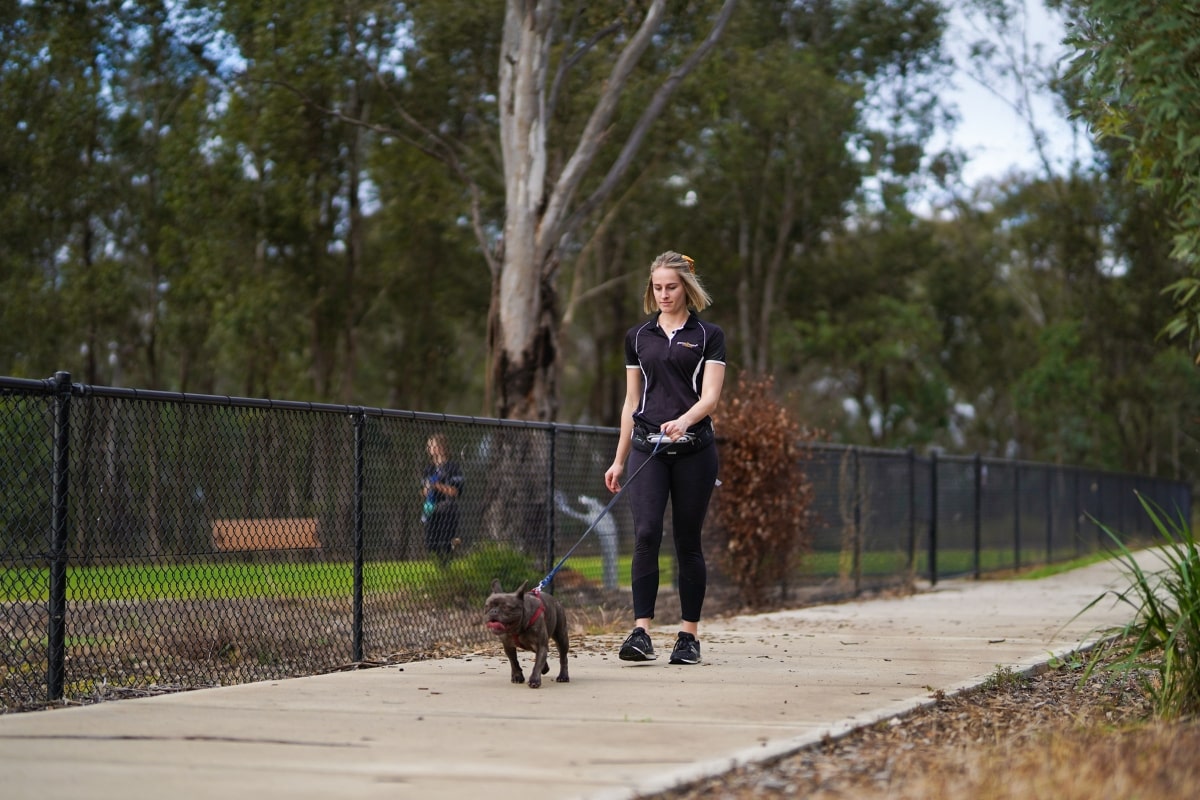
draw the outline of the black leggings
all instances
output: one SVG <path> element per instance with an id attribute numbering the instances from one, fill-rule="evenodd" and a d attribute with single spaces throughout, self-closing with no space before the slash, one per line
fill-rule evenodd
<path id="1" fill-rule="evenodd" d="M 701 531 L 718 472 L 717 446 L 712 445 L 700 451 L 686 455 L 647 454 L 635 449 L 631 452 L 627 467 L 630 477 L 640 469 L 637 475 L 628 481 L 626 489 L 634 521 L 635 545 L 632 563 L 632 591 L 635 619 L 653 618 L 659 585 L 659 553 L 664 531 L 664 518 L 667 501 L 671 499 L 673 528 L 678 574 L 678 587 L 682 620 L 689 622 L 699 622 L 706 590 L 707 573 L 701 542 Z M 653 462 L 641 467 L 648 458 Z"/>
<path id="2" fill-rule="evenodd" d="M 428 552 L 444 562 L 449 559 L 454 548 L 454 539 L 457 533 L 458 521 L 458 512 L 452 501 L 437 505 L 430 518 L 425 522 L 425 541 Z"/>

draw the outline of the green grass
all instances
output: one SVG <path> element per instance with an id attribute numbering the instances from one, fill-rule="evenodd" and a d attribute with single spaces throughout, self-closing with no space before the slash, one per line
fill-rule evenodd
<path id="1" fill-rule="evenodd" d="M 295 598 L 348 597 L 352 592 L 353 569 L 348 562 L 266 564 L 233 562 L 186 564 L 71 566 L 68 572 L 67 599 L 71 601 L 188 599 Z M 364 583 L 367 593 L 437 590 L 449 577 L 488 584 L 493 566 L 503 571 L 507 589 L 517 568 L 508 564 L 504 554 L 484 549 L 452 562 L 452 575 L 430 560 L 371 561 L 364 564 Z M 49 569 L 11 567 L 0 570 L 0 601 L 8 602 L 42 598 L 48 595 Z M 907 554 L 901 551 L 868 551 L 861 556 L 861 571 L 867 575 L 902 575 L 907 567 Z M 806 555 L 799 572 L 805 576 L 839 576 L 840 554 L 831 550 Z M 974 554 L 969 550 L 939 551 L 937 564 L 940 574 L 962 574 L 974 571 Z M 603 579 L 603 561 L 599 555 L 571 556 L 564 567 L 599 585 Z M 1078 559 L 1036 568 L 1024 576 L 1031 578 L 1043 577 L 1108 558 L 1107 553 L 1097 553 Z M 1012 550 L 996 549 L 982 553 L 981 561 L 984 572 L 1012 568 Z M 632 555 L 618 556 L 618 586 L 630 586 Z M 665 581 L 674 575 L 674 555 L 665 548 L 659 562 Z M 533 583 L 545 573 L 538 564 L 524 569 Z M 927 552 L 918 552 L 916 568 L 919 573 L 926 569 Z"/>
<path id="2" fill-rule="evenodd" d="M 1044 565 L 1029 570 L 1021 574 L 1020 579 L 1033 580 L 1050 577 L 1101 562 L 1106 561 L 1113 557 L 1112 553 L 1099 551 L 1067 561 Z"/>
<path id="3" fill-rule="evenodd" d="M 67 600 L 76 602 L 118 600 L 203 599 L 346 597 L 353 591 L 353 573 L 349 563 L 275 564 L 224 563 L 208 564 L 82 566 L 69 568 L 67 584 Z M 381 592 L 424 587 L 438 580 L 439 568 L 430 561 L 372 562 L 364 566 L 364 584 L 370 591 Z M 49 570 L 44 568 L 7 568 L 0 572 L 0 601 L 27 600 L 32 597 L 44 597 L 48 594 Z"/>
<path id="4" fill-rule="evenodd" d="M 254 564 L 245 563 L 73 566 L 68 571 L 67 600 L 74 602 L 128 600 L 348 597 L 353 591 L 353 571 L 349 562 Z M 497 553 L 473 554 L 451 563 L 449 572 L 430 560 L 368 562 L 364 566 L 364 587 L 368 593 L 429 590 L 451 579 L 482 581 L 485 589 L 492 577 L 502 577 L 508 589 L 513 577 L 491 575 L 491 564 L 507 574 L 513 570 Z M 13 567 L 0 570 L 0 601 L 9 602 L 47 597 L 49 586 L 49 569 Z M 602 580 L 603 566 L 600 556 L 572 557 L 564 566 L 599 584 Z M 618 561 L 619 586 L 630 584 L 631 556 L 623 556 Z M 665 554 L 660 562 L 665 576 L 673 573 L 673 558 Z M 543 574 L 531 567 L 530 584 L 540 579 Z"/>
<path id="5" fill-rule="evenodd" d="M 603 578 L 603 562 L 601 556 L 572 556 L 566 563 L 563 568 L 576 572 L 588 580 L 598 584 L 602 584 Z M 617 578 L 619 586 L 629 586 L 631 582 L 631 573 L 632 555 L 618 556 L 617 565 Z M 673 558 L 665 553 L 660 555 L 660 571 L 665 575 L 673 575 Z"/>

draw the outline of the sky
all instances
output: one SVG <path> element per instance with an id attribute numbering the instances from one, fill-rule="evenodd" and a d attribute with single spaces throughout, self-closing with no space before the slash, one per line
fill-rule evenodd
<path id="1" fill-rule="evenodd" d="M 956 78 L 957 89 L 947 97 L 958 107 L 962 120 L 948 140 L 972 156 L 964 171 L 964 181 L 971 186 L 984 179 L 1001 177 L 1014 168 L 1029 171 L 1042 171 L 1028 127 L 1006 103 L 964 74 Z M 1062 172 L 1076 153 L 1085 158 L 1089 148 L 1086 142 L 1077 142 L 1071 127 L 1049 98 L 1038 98 L 1033 104 L 1036 124 L 1049 133 L 1048 151 L 1057 172 Z M 1069 50 L 1061 42 L 1064 32 L 1061 20 L 1047 12 L 1039 0 L 1025 0 L 1027 38 L 1032 52 L 1041 47 L 1039 60 L 1046 64 L 1058 62 Z M 956 9 L 951 16 L 950 50 L 956 59 L 963 59 L 970 42 L 981 37 Z M 1014 88 L 996 84 L 996 88 L 1010 99 L 1016 97 Z M 934 141 L 944 145 L 945 137 Z"/>

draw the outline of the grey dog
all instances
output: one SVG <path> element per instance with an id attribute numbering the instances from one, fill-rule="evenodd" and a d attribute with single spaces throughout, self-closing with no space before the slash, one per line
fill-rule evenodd
<path id="1" fill-rule="evenodd" d="M 554 639 L 559 655 L 560 669 L 556 682 L 569 682 L 567 656 L 569 647 L 566 615 L 558 601 L 552 596 L 539 590 L 526 591 L 524 582 L 515 592 L 504 593 L 498 578 L 492 582 L 491 593 L 485 604 L 485 622 L 489 630 L 499 637 L 511 666 L 511 682 L 524 683 L 524 674 L 517 660 L 517 648 L 535 652 L 535 662 L 527 684 L 531 688 L 540 688 L 543 674 L 549 673 L 548 646 L 550 637 Z"/>

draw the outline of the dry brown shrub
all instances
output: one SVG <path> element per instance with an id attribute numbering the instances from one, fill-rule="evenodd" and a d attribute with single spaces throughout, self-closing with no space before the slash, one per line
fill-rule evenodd
<path id="1" fill-rule="evenodd" d="M 818 438 L 819 432 L 803 429 L 774 397 L 772 377 L 741 377 L 715 420 L 721 451 L 722 488 L 713 504 L 714 531 L 720 542 L 719 560 L 732 581 L 737 585 L 747 606 L 760 607 L 768 601 L 771 588 L 784 582 L 809 545 L 809 527 L 813 488 L 802 468 L 810 453 L 805 444 Z"/>

